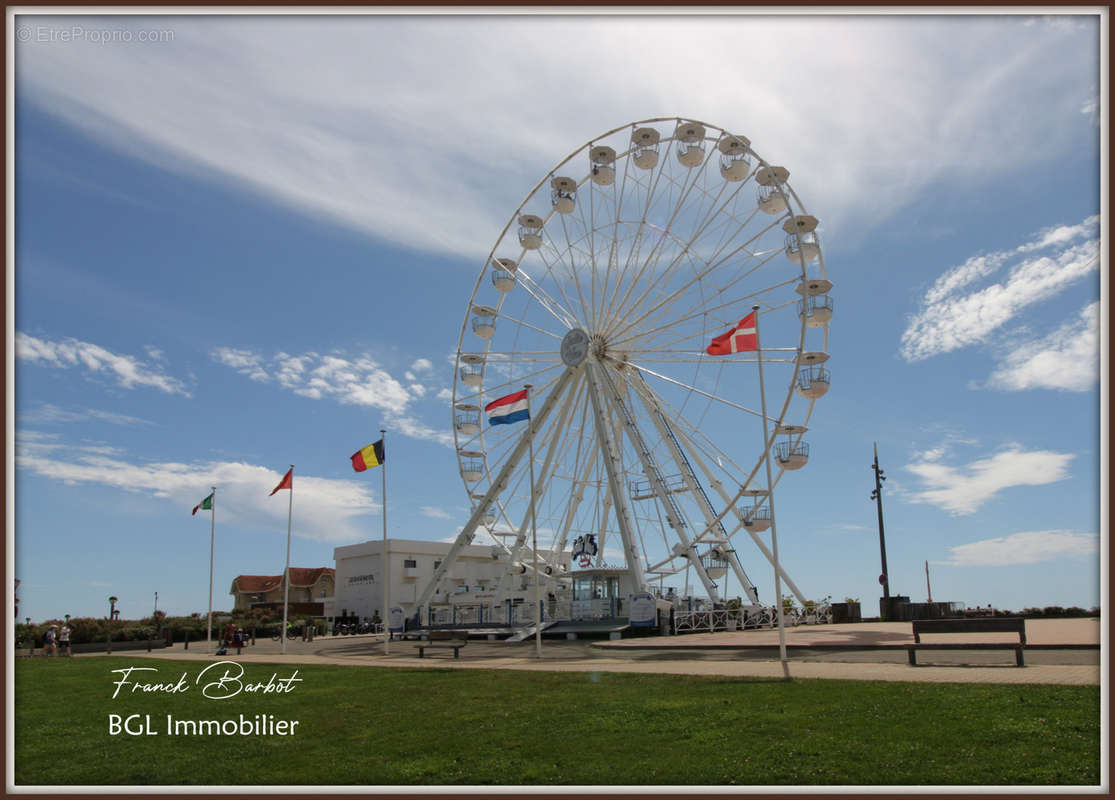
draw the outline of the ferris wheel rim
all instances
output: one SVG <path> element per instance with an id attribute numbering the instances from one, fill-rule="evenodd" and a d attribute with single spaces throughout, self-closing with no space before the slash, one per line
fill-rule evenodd
<path id="1" fill-rule="evenodd" d="M 470 317 L 478 305 L 478 298 L 490 265 L 497 261 L 497 254 L 517 221 L 522 222 L 527 205 L 549 184 L 554 184 L 559 177 L 558 173 L 578 155 L 587 152 L 599 142 L 626 130 L 635 131 L 642 127 L 662 122 L 691 123 L 704 126 L 705 132 L 712 131 L 721 137 L 730 135 L 726 129 L 680 117 L 657 117 L 629 123 L 619 126 L 586 142 L 557 163 L 528 193 L 511 215 L 486 259 L 474 286 L 460 330 L 454 368 L 452 398 L 454 409 L 460 404 L 466 402 L 479 406 L 479 401 L 486 390 L 478 388 L 476 392 L 463 391 L 461 375 L 461 369 L 467 355 L 487 359 L 488 355 L 506 351 L 492 350 L 492 338 L 485 339 L 481 347 L 466 347 Z M 546 298 L 569 316 L 565 318 L 534 295 L 535 301 L 568 330 L 574 330 L 583 320 L 576 318 L 573 311 L 559 303 L 551 297 Z M 787 210 L 778 220 L 789 214 L 791 218 L 808 214 L 789 182 L 779 182 L 778 187 L 785 195 Z M 777 415 L 771 414 L 772 430 L 783 423 L 794 395 L 796 372 L 796 367 L 786 390 L 786 394 Z M 760 457 L 747 482 L 743 485 L 735 498 L 725 506 L 721 519 L 736 506 L 763 461 Z M 539 367 L 536 374 L 541 375 L 560 368 L 561 360 L 540 358 L 535 362 Z M 463 440 L 458 427 L 454 424 L 454 441 L 459 454 L 463 444 L 475 441 L 476 435 Z M 813 413 L 817 398 L 810 398 L 802 418 L 802 424 L 807 425 Z M 806 325 L 803 319 L 799 329 L 797 352 L 803 352 L 806 332 Z M 775 169 L 754 150 L 749 150 L 757 161 L 757 168 Z M 501 295 L 495 305 L 487 308 L 495 311 L 499 319 L 505 319 L 500 313 L 507 296 Z M 633 145 L 626 150 L 616 154 L 614 161 L 625 159 L 635 149 Z M 822 252 L 816 258 L 822 279 L 826 275 Z M 803 253 L 799 279 L 804 281 L 807 275 L 806 264 Z M 548 215 L 532 215 L 547 224 L 556 212 L 552 210 Z M 778 480 L 772 480 L 768 491 L 772 491 L 785 473 L 785 469 L 779 469 Z M 669 146 L 675 141 L 674 134 L 670 133 L 660 138 Z M 823 349 L 828 352 L 828 328 L 824 327 Z M 481 419 L 479 434 L 482 453 L 484 437 L 483 419 Z M 578 188 L 590 181 L 587 176 L 576 183 Z M 525 249 L 518 252 L 518 263 L 521 267 Z M 706 356 L 703 360 L 698 350 L 696 360 L 698 364 L 708 360 Z M 764 453 L 769 453 L 771 442 L 766 442 L 763 449 Z M 558 378 L 551 378 L 548 384 L 552 385 Z M 470 490 L 469 495 L 475 499 L 476 493 Z M 529 274 L 520 270 L 518 277 Z M 550 332 L 544 332 L 556 339 L 556 335 Z M 689 385 L 691 391 L 697 388 L 693 385 Z M 548 385 L 546 381 L 541 381 L 542 386 Z M 469 483 L 466 479 L 465 484 L 469 490 Z M 797 214 L 790 213 L 796 208 Z M 510 352 L 518 352 L 513 348 Z M 633 360 L 632 365 L 638 367 Z"/>

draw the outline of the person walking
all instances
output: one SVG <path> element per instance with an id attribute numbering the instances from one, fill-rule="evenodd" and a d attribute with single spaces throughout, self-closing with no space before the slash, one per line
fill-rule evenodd
<path id="1" fill-rule="evenodd" d="M 57 632 L 58 626 L 52 623 L 44 635 L 44 654 L 49 657 L 54 657 L 57 653 Z"/>
<path id="2" fill-rule="evenodd" d="M 59 636 L 58 640 L 62 655 L 68 657 L 72 656 L 71 649 L 71 629 L 66 621 L 59 630 Z"/>

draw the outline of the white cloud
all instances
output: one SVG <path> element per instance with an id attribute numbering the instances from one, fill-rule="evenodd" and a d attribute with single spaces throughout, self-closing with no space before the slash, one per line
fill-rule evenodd
<path id="1" fill-rule="evenodd" d="M 1098 218 L 1092 217 L 1075 226 L 1058 226 L 1042 231 L 1030 242 L 1013 249 L 974 257 L 943 274 L 926 293 L 919 311 L 910 320 L 901 338 L 900 354 L 911 363 L 982 342 L 1025 309 L 1058 293 L 1097 268 L 1099 259 Z M 1014 261 L 1005 280 L 965 294 L 960 291 L 976 281 L 988 276 Z"/>
<path id="2" fill-rule="evenodd" d="M 1042 230 L 1033 241 L 1017 248 L 1017 252 L 1027 253 L 1055 246 L 1065 246 L 1077 240 L 1097 237 L 1098 231 L 1099 216 L 1091 216 L 1078 225 L 1055 225 Z"/>
<path id="3" fill-rule="evenodd" d="M 153 425 L 151 421 L 127 415 L 93 409 L 70 410 L 64 409 L 49 403 L 44 403 L 35 410 L 24 412 L 16 410 L 20 423 L 41 424 L 67 424 L 95 420 L 122 426 Z"/>
<path id="4" fill-rule="evenodd" d="M 271 376 L 262 368 L 260 356 L 249 351 L 224 347 L 219 347 L 212 351 L 211 356 L 220 363 L 233 368 L 238 372 L 247 376 L 256 382 L 267 382 Z"/>
<path id="5" fill-rule="evenodd" d="M 35 432 L 21 432 L 16 445 L 16 468 L 69 484 L 99 485 L 169 500 L 168 507 L 177 507 L 184 515 L 217 485 L 217 511 L 227 523 L 285 531 L 288 503 L 268 495 L 284 474 L 265 467 L 236 462 L 183 463 L 171 462 L 139 463 L 97 452 L 94 448 L 66 447 L 72 455 L 63 461 L 50 456 L 63 443 L 46 441 Z M 327 479 L 301 475 L 294 474 L 294 535 L 323 542 L 343 543 L 366 539 L 366 525 L 355 520 L 379 509 L 366 485 L 358 481 Z"/>
<path id="6" fill-rule="evenodd" d="M 42 366 L 66 369 L 76 367 L 93 374 L 106 374 L 115 377 L 118 386 L 128 389 L 143 386 L 155 388 L 169 394 L 177 394 L 190 397 L 182 382 L 159 371 L 132 356 L 114 353 L 98 345 L 70 338 L 54 342 L 16 332 L 15 358 Z"/>
<path id="7" fill-rule="evenodd" d="M 1008 536 L 988 539 L 952 547 L 950 560 L 936 563 L 953 566 L 1009 566 L 1041 563 L 1061 558 L 1091 556 L 1099 553 L 1099 538 L 1097 534 L 1080 533 L 1068 531 L 1049 530 L 1017 533 Z"/>
<path id="8" fill-rule="evenodd" d="M 1017 391 L 1038 388 L 1083 392 L 1091 390 L 1099 378 L 1099 303 L 1095 302 L 1083 309 L 1077 320 L 1071 320 L 1042 340 L 1019 343 L 987 380 L 990 387 L 1010 391 Z"/>
<path id="9" fill-rule="evenodd" d="M 367 355 L 350 358 L 337 355 L 321 355 L 313 352 L 297 355 L 280 352 L 270 359 L 251 350 L 220 347 L 211 353 L 214 360 L 260 382 L 277 381 L 279 385 L 298 395 L 312 399 L 330 399 L 343 404 L 374 408 L 384 412 L 384 421 L 392 430 L 409 437 L 453 446 L 453 436 L 448 429 L 436 429 L 415 418 L 412 413 L 412 403 L 425 397 L 427 389 L 418 383 L 406 387 Z"/>
<path id="10" fill-rule="evenodd" d="M 433 365 L 431 361 L 425 358 L 419 358 L 411 365 L 410 369 L 417 373 L 425 373 L 433 371 Z"/>
<path id="11" fill-rule="evenodd" d="M 448 388 L 443 388 L 437 392 L 436 399 L 442 401 L 452 401 L 453 397 L 452 391 Z"/>
<path id="12" fill-rule="evenodd" d="M 924 462 L 936 462 L 945 455 L 946 451 L 945 445 L 940 445 L 940 446 L 915 454 L 915 458 Z"/>
<path id="13" fill-rule="evenodd" d="M 162 17 L 159 26 L 174 29 L 174 42 L 116 49 L 78 40 L 63 48 L 34 42 L 16 44 L 21 96 L 114 145 L 161 165 L 225 176 L 279 200 L 414 248 L 482 257 L 527 190 L 563 156 L 591 137 L 649 113 L 684 113 L 750 136 L 763 157 L 790 167 L 794 186 L 812 209 L 825 209 L 826 231 L 866 236 L 937 181 L 948 180 L 953 189 L 996 173 L 1040 170 L 1079 144 L 1078 113 L 1095 95 L 1097 19 L 1082 17 L 1082 26 L 1032 25 L 1012 16 L 766 16 L 717 14 L 704 16 L 530 16 Z M 37 17 L 42 26 L 68 30 L 80 17 Z M 647 59 L 646 53 L 685 54 L 685 70 L 671 57 Z M 739 103 L 739 76 L 756 76 Z M 804 87 L 810 87 L 808 102 L 785 102 Z M 431 216 L 415 209 L 442 209 L 431 236 Z M 385 76 L 381 81 L 352 81 L 353 76 Z M 523 102 L 543 91 L 547 103 Z M 1018 108 L 1042 108 L 1041 114 L 1018 114 Z M 150 24 L 123 17 L 121 26 Z"/>
<path id="14" fill-rule="evenodd" d="M 424 506 L 419 510 L 424 516 L 437 519 L 452 519 L 452 516 L 448 512 L 436 507 Z"/>
<path id="15" fill-rule="evenodd" d="M 387 415 L 387 421 L 393 431 L 397 431 L 412 438 L 435 442 L 450 447 L 454 447 L 454 438 L 452 433 L 446 429 L 436 429 L 412 417 L 403 415 Z"/>
<path id="16" fill-rule="evenodd" d="M 924 460 L 906 465 L 905 469 L 919 477 L 925 488 L 903 494 L 909 501 L 934 505 L 956 515 L 973 513 L 1003 490 L 1019 486 L 1040 486 L 1068 478 L 1068 465 L 1075 455 L 1048 451 L 1024 451 L 1020 445 L 1012 444 L 1000 452 L 986 458 L 976 460 L 963 467 L 949 466 L 933 460 Z"/>

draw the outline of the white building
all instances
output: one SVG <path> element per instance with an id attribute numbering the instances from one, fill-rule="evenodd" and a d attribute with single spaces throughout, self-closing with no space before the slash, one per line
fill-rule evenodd
<path id="1" fill-rule="evenodd" d="M 463 548 L 449 574 L 442 582 L 429 605 L 430 611 L 442 621 L 482 621 L 475 616 L 480 613 L 490 614 L 502 576 L 507 572 L 508 561 L 494 557 L 502 548 L 489 545 L 471 545 Z M 331 616 L 356 616 L 369 619 L 376 613 L 384 619 L 384 590 L 381 560 L 384 544 L 382 540 L 371 541 L 335 548 L 336 586 Z M 451 548 L 451 543 L 397 539 L 387 539 L 387 549 L 390 583 L 389 607 L 401 607 L 408 618 L 414 615 L 417 597 L 433 577 L 434 571 Z M 533 589 L 532 577 L 523 574 L 514 576 L 506 599 L 517 605 L 531 600 Z M 568 556 L 564 557 L 565 567 L 568 572 Z M 549 593 L 543 588 L 543 600 Z"/>

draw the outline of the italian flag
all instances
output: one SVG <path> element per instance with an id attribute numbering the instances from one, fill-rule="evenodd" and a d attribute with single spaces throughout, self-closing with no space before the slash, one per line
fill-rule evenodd
<path id="1" fill-rule="evenodd" d="M 196 515 L 199 509 L 202 510 L 211 510 L 214 495 L 213 492 L 192 509 L 191 515 Z"/>

